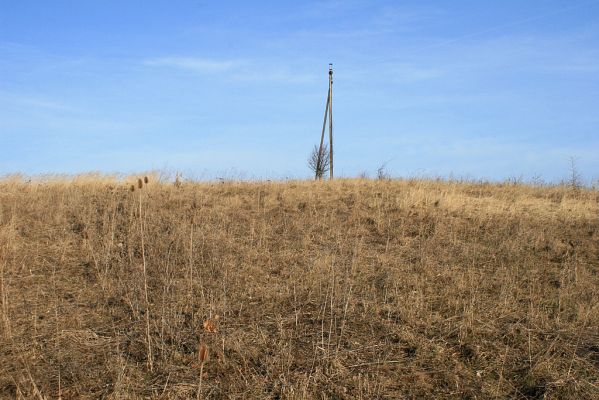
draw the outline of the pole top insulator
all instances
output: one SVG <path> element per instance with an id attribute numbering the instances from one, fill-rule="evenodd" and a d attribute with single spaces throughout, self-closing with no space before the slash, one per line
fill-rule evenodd
<path id="1" fill-rule="evenodd" d="M 329 63 L 329 74 L 332 75 L 333 73 L 333 67 L 332 69 L 333 64 L 331 63 Z"/>

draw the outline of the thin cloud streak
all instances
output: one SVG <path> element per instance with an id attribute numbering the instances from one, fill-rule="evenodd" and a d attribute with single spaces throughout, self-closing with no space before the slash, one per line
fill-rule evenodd
<path id="1" fill-rule="evenodd" d="M 285 70 L 270 70 L 260 69 L 253 71 L 251 70 L 241 71 L 232 75 L 231 78 L 241 82 L 271 82 L 291 84 L 305 84 L 314 82 L 318 79 L 315 74 L 297 73 Z"/>
<path id="2" fill-rule="evenodd" d="M 255 62 L 235 60 L 223 60 L 207 59 L 195 57 L 164 57 L 146 60 L 142 63 L 147 66 L 156 67 L 168 67 L 176 69 L 185 70 L 200 74 L 213 74 L 217 73 L 224 74 L 231 79 L 240 82 L 272 82 L 292 84 L 303 84 L 313 82 L 318 78 L 315 75 L 296 71 L 292 71 L 286 68 L 275 68 L 263 66 Z"/>
<path id="3" fill-rule="evenodd" d="M 4 92 L 0 92 L 0 103 L 7 103 L 13 105 L 37 108 L 58 111 L 73 111 L 74 108 L 59 101 L 49 99 L 41 97 L 20 95 Z"/>
<path id="4" fill-rule="evenodd" d="M 163 57 L 161 58 L 155 58 L 144 61 L 144 64 L 150 66 L 158 66 L 171 67 L 201 73 L 214 73 L 231 71 L 244 63 L 237 60 L 220 60 L 192 57 Z"/>

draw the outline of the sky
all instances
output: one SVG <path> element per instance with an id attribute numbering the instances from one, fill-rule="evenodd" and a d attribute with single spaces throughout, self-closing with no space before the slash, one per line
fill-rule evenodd
<path id="1" fill-rule="evenodd" d="M 320 138 L 328 86 L 328 63 L 334 63 L 333 103 L 335 176 L 373 175 L 383 163 L 391 175 L 406 177 L 452 177 L 495 180 L 513 179 L 557 181 L 568 177 L 571 157 L 585 182 L 599 179 L 599 0 L 408 1 L 362 0 L 278 1 L 114 0 L 0 0 L 0 174 L 81 173 L 85 172 L 128 173 L 152 170 L 179 171 L 194 179 L 213 179 L 221 176 L 254 179 L 308 178 L 311 174 L 306 164 L 310 151 Z"/>

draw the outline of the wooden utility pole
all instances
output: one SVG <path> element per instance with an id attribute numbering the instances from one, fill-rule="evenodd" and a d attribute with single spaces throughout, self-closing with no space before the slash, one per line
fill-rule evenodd
<path id="1" fill-rule="evenodd" d="M 333 101 L 333 94 L 332 90 L 333 78 L 333 72 L 332 65 L 330 62 L 329 67 L 329 98 L 328 102 L 329 106 L 329 135 L 330 165 L 330 179 L 332 180 L 334 176 L 333 171 L 333 113 L 332 109 Z"/>
<path id="2" fill-rule="evenodd" d="M 319 149 L 316 170 L 316 179 L 320 179 L 319 173 L 323 167 L 323 156 L 324 158 L 323 150 L 325 133 L 328 117 L 329 123 L 329 165 L 330 179 L 333 179 L 334 175 L 333 170 L 333 133 L 332 96 L 333 71 L 332 64 L 329 64 L 329 85 L 326 105 Z"/>

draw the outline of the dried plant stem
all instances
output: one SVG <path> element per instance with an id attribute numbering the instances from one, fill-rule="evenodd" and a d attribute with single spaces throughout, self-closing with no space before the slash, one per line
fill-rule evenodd
<path id="1" fill-rule="evenodd" d="M 193 242 L 194 224 L 192 220 L 190 228 L 189 261 L 189 295 L 190 303 L 193 313 L 193 307 L 191 302 L 193 297 Z"/>
<path id="2" fill-rule="evenodd" d="M 504 377 L 503 376 L 504 369 L 509 349 L 509 348 L 506 344 L 506 350 L 504 354 L 499 374 L 499 378 L 497 384 L 495 396 L 499 398 L 501 386 Z"/>
<path id="3" fill-rule="evenodd" d="M 2 313 L 4 328 L 4 333 L 6 337 L 10 337 L 10 331 L 11 333 L 10 325 L 8 303 L 7 289 L 5 285 L 4 275 L 5 265 L 5 261 L 0 264 L 0 299 L 2 307 Z"/>
<path id="4" fill-rule="evenodd" d="M 140 226 L 141 246 L 142 262 L 143 270 L 144 290 L 144 294 L 146 306 L 146 310 L 145 314 L 146 320 L 146 335 L 148 351 L 148 366 L 153 373 L 153 360 L 151 340 L 150 329 L 150 307 L 148 293 L 147 275 L 147 271 L 145 253 L 144 228 L 143 217 L 142 210 L 143 212 L 142 203 L 142 194 L 140 190 L 139 195 L 139 216 Z"/>
<path id="5" fill-rule="evenodd" d="M 105 275 L 103 276 L 100 270 L 99 263 L 97 259 L 96 255 L 91 244 L 91 239 L 86 237 L 85 241 L 87 245 L 87 247 L 92 259 L 98 280 L 99 281 L 102 288 L 104 290 L 106 289 L 105 284 Z"/>
<path id="6" fill-rule="evenodd" d="M 200 372 L 198 388 L 197 395 L 197 399 L 199 400 L 201 397 L 202 389 L 203 373 L 204 363 L 202 362 L 200 366 Z"/>
<path id="7" fill-rule="evenodd" d="M 203 375 L 203 371 L 204 365 L 208 357 L 208 348 L 203 344 L 201 344 L 200 347 L 199 351 L 200 371 L 199 381 L 197 395 L 197 399 L 199 400 L 201 397 L 202 389 Z"/>

